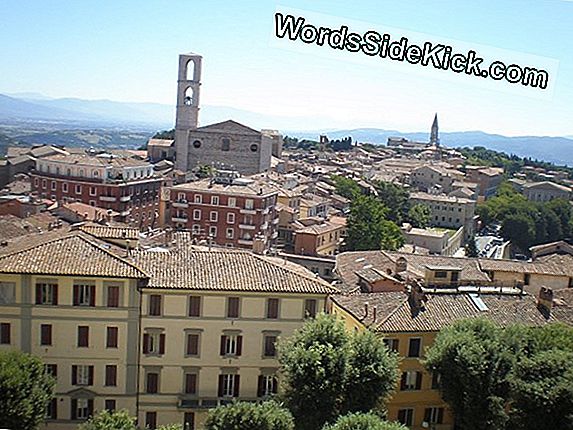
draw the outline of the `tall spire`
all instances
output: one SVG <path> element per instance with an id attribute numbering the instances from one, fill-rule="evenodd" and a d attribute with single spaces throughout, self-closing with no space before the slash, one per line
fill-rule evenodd
<path id="1" fill-rule="evenodd" d="M 432 124 L 430 138 L 430 143 L 439 146 L 439 133 L 438 120 L 437 113 L 436 113 Z"/>

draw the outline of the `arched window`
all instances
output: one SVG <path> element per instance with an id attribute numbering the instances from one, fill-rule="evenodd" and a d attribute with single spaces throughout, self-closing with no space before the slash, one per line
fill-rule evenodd
<path id="1" fill-rule="evenodd" d="M 184 100 L 184 104 L 188 106 L 189 106 L 193 105 L 194 101 L 194 91 L 192 87 L 188 87 L 185 92 Z"/>

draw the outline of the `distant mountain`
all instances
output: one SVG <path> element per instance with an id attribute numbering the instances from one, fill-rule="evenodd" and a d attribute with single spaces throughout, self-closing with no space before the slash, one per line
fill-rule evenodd
<path id="1" fill-rule="evenodd" d="M 486 148 L 524 157 L 552 162 L 556 164 L 565 164 L 573 167 L 573 139 L 564 137 L 530 136 L 510 137 L 478 131 L 469 131 L 465 132 L 440 132 L 441 143 L 449 147 L 469 147 L 482 146 Z M 405 133 L 394 130 L 388 130 L 372 128 L 360 128 L 323 132 L 319 131 L 313 132 L 285 132 L 285 134 L 300 138 L 309 138 L 317 140 L 319 134 L 324 133 L 331 139 L 337 139 L 351 135 L 355 141 L 377 144 L 386 144 L 388 137 L 403 137 L 417 141 L 426 142 L 429 138 L 429 133 Z"/>

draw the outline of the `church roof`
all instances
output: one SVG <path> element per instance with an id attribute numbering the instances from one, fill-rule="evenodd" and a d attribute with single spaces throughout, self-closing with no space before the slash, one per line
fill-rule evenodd
<path id="1" fill-rule="evenodd" d="M 225 121 L 200 127 L 196 131 L 215 132 L 237 134 L 242 134 L 261 135 L 260 132 L 249 127 L 239 123 L 233 120 L 227 120 Z"/>

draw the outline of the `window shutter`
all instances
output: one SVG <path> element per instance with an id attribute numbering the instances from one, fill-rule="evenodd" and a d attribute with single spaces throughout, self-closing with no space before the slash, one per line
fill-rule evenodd
<path id="1" fill-rule="evenodd" d="M 51 400 L 51 405 L 52 413 L 51 418 L 53 419 L 57 419 L 58 415 L 57 410 L 57 399 L 55 398 Z"/>
<path id="2" fill-rule="evenodd" d="M 240 388 L 240 375 L 234 375 L 234 391 L 233 395 L 234 397 L 238 397 L 239 396 Z"/>
<path id="3" fill-rule="evenodd" d="M 88 384 L 88 385 L 92 386 L 94 382 L 94 366 L 92 365 L 90 366 L 89 367 Z"/>
<path id="4" fill-rule="evenodd" d="M 273 394 L 277 394 L 278 392 L 278 380 L 276 376 L 272 378 L 272 392 Z"/>
<path id="5" fill-rule="evenodd" d="M 422 379 L 422 373 L 420 372 L 416 372 L 416 390 L 420 390 L 421 389 Z"/>
<path id="6" fill-rule="evenodd" d="M 259 375 L 258 378 L 258 384 L 257 393 L 257 397 L 262 397 L 264 393 L 264 377 L 263 375 Z"/>
<path id="7" fill-rule="evenodd" d="M 160 340 L 159 353 L 161 354 L 165 354 L 165 334 L 160 334 Z"/>
<path id="8" fill-rule="evenodd" d="M 146 333 L 145 333 L 143 337 L 143 352 L 144 354 L 148 354 L 150 349 L 150 344 L 149 346 L 150 340 L 150 335 Z"/>
<path id="9" fill-rule="evenodd" d="M 189 334 L 187 338 L 187 354 L 190 355 L 197 355 L 198 353 L 198 335 L 194 334 Z"/>
<path id="10" fill-rule="evenodd" d="M 403 372 L 401 378 L 400 388 L 401 390 L 405 390 L 406 389 L 406 385 L 407 373 L 405 372 Z"/>
<path id="11" fill-rule="evenodd" d="M 119 305 L 119 287 L 117 286 L 109 286 L 108 289 L 108 301 L 107 306 L 110 307 L 118 307 Z"/>
<path id="12" fill-rule="evenodd" d="M 72 385 L 77 385 L 77 367 L 78 366 L 74 365 L 72 367 Z"/>
<path id="13" fill-rule="evenodd" d="M 424 421 L 428 423 L 430 423 L 431 415 L 431 408 L 425 408 L 424 415 Z"/>
<path id="14" fill-rule="evenodd" d="M 74 285 L 73 288 L 73 305 L 77 306 L 78 304 L 79 306 L 79 287 L 78 285 Z"/>
<path id="15" fill-rule="evenodd" d="M 92 399 L 88 399 L 88 417 L 91 417 L 93 415 L 94 407 L 94 400 Z"/>
<path id="16" fill-rule="evenodd" d="M 237 341 L 236 356 L 241 356 L 242 352 L 242 342 L 243 336 L 239 336 L 241 335 L 237 336 Z"/>
<path id="17" fill-rule="evenodd" d="M 94 307 L 95 305 L 95 285 L 91 285 L 93 286 L 90 286 L 90 306 Z"/>
<path id="18" fill-rule="evenodd" d="M 221 336 L 220 345 L 220 355 L 225 355 L 226 351 L 226 336 L 224 335 Z"/>
<path id="19" fill-rule="evenodd" d="M 42 289 L 40 284 L 36 284 L 36 299 L 35 303 L 37 304 L 41 304 L 42 300 Z"/>
<path id="20" fill-rule="evenodd" d="M 106 347 L 111 348 L 117 348 L 118 344 L 118 328 L 116 327 L 107 327 L 107 338 Z"/>
<path id="21" fill-rule="evenodd" d="M 185 392 L 188 394 L 195 394 L 196 392 L 196 387 L 197 375 L 193 373 L 188 373 L 190 374 L 186 374 L 186 388 Z"/>
<path id="22" fill-rule="evenodd" d="M 54 305 L 58 305 L 58 285 L 56 284 L 54 284 L 53 289 L 53 300 L 52 304 Z"/>
<path id="23" fill-rule="evenodd" d="M 224 389 L 224 375 L 219 375 L 218 380 L 218 397 L 223 397 Z"/>
<path id="24" fill-rule="evenodd" d="M 77 418 L 77 399 L 71 399 L 71 418 L 72 420 L 76 420 Z"/>
<path id="25" fill-rule="evenodd" d="M 443 421 L 444 408 L 438 408 L 438 414 L 437 423 L 442 425 Z"/>

